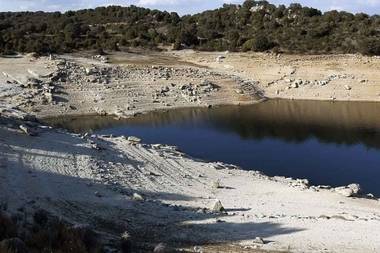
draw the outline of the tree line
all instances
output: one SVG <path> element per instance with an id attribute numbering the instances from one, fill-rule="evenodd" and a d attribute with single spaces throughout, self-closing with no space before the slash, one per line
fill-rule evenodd
<path id="1" fill-rule="evenodd" d="M 192 48 L 200 50 L 217 51 L 269 51 L 291 53 L 318 54 L 323 53 L 360 53 L 370 55 L 380 55 L 380 15 L 371 16 L 363 13 L 355 14 L 342 11 L 330 11 L 323 13 L 319 10 L 296 4 L 275 6 L 266 1 L 247 0 L 242 5 L 230 4 L 224 4 L 221 8 L 207 11 L 193 15 L 187 15 L 180 17 L 177 13 L 147 9 L 134 6 L 124 7 L 117 6 L 101 7 L 76 11 L 45 13 L 47 12 L 0 12 L 0 53 L 7 54 L 18 52 L 36 52 L 42 54 L 71 52 L 77 50 L 118 50 L 128 47 L 137 47 L 156 48 L 160 45 L 173 45 L 174 49 Z"/>

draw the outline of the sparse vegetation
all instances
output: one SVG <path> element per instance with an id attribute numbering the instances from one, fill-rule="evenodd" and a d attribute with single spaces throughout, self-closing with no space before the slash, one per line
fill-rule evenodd
<path id="1" fill-rule="evenodd" d="M 101 252 L 101 248 L 97 240 L 97 235 L 90 227 L 86 226 L 72 225 L 65 221 L 49 214 L 48 212 L 41 210 L 35 213 L 32 221 L 29 221 L 25 215 L 15 216 L 10 216 L 4 211 L 0 211 L 0 253 L 31 252 L 50 252 L 65 253 L 71 252 L 92 253 Z"/>
<path id="2" fill-rule="evenodd" d="M 324 13 L 314 8 L 304 7 L 299 4 L 292 4 L 288 7 L 283 5 L 275 6 L 266 1 L 247 0 L 242 5 L 226 4 L 221 8 L 194 15 L 188 15 L 181 17 L 176 13 L 171 13 L 141 8 L 135 6 L 125 7 L 111 6 L 63 13 L 57 12 L 52 13 L 36 12 L 0 13 L 0 52 L 8 54 L 17 52 L 59 53 L 83 49 L 92 49 L 99 50 L 103 49 L 118 50 L 122 47 L 143 47 L 156 48 L 159 44 L 174 45 L 175 50 L 187 47 L 203 50 L 264 51 L 273 49 L 278 52 L 299 53 L 360 53 L 372 55 L 380 55 L 380 15 L 370 16 L 362 13 L 358 14 L 353 14 L 346 12 L 331 11 Z"/>

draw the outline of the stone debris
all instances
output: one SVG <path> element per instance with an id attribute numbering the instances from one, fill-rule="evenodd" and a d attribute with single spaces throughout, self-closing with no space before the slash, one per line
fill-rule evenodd
<path id="1" fill-rule="evenodd" d="M 96 143 L 91 143 L 91 148 L 98 151 L 104 150 L 105 149 Z"/>
<path id="2" fill-rule="evenodd" d="M 263 238 L 259 237 L 256 237 L 252 242 L 253 244 L 257 244 L 261 245 L 265 244 L 265 240 L 264 242 Z"/>
<path id="3" fill-rule="evenodd" d="M 174 252 L 169 250 L 167 245 L 163 243 L 158 243 L 160 244 L 156 245 L 153 251 L 153 253 L 167 253 Z"/>
<path id="4" fill-rule="evenodd" d="M 70 89 L 82 91 L 92 90 L 87 96 L 93 100 L 91 102 L 100 105 L 92 107 L 91 112 L 95 112 L 99 115 L 103 116 L 112 114 L 120 118 L 125 118 L 139 113 L 135 105 L 142 102 L 135 98 L 144 98 L 151 96 L 151 102 L 159 104 L 163 107 L 170 107 L 180 103 L 189 103 L 209 105 L 205 100 L 213 93 L 218 92 L 221 88 L 217 83 L 220 78 L 228 78 L 237 82 L 237 86 L 241 86 L 242 93 L 250 95 L 256 95 L 255 82 L 237 80 L 232 76 L 226 74 L 222 74 L 205 69 L 193 67 L 174 67 L 152 66 L 150 69 L 145 66 L 139 66 L 133 65 L 124 67 L 113 65 L 86 65 L 63 58 L 51 61 L 54 71 L 43 77 L 37 74 L 30 77 L 23 87 L 30 90 L 24 95 L 29 97 L 26 104 L 30 104 L 37 100 L 41 100 L 43 104 L 59 104 L 62 108 L 62 112 L 72 110 L 65 101 L 59 100 L 61 87 L 70 85 Z M 127 105 L 122 108 L 117 108 L 112 111 L 105 111 L 102 104 L 107 102 L 100 92 L 108 91 L 113 92 L 122 89 L 126 97 L 130 98 Z M 134 84 L 130 85 L 132 81 L 146 82 L 146 89 L 137 91 L 134 88 Z M 160 87 L 161 82 L 158 80 L 173 80 L 172 82 L 168 82 Z M 86 98 L 78 102 L 82 104 L 86 103 Z M 151 82 L 154 89 L 149 88 Z M 74 108 L 80 108 L 75 103 Z"/>
<path id="5" fill-rule="evenodd" d="M 19 128 L 26 134 L 30 136 L 37 136 L 37 134 L 34 129 L 31 128 L 25 125 L 20 125 Z"/>
<path id="6" fill-rule="evenodd" d="M 109 63 L 109 58 L 106 56 L 100 55 L 96 55 L 92 57 L 94 60 L 97 60 L 103 63 Z"/>
<path id="7" fill-rule="evenodd" d="M 285 83 L 289 84 L 288 88 L 291 89 L 296 89 L 302 86 L 311 85 L 323 86 L 328 85 L 331 81 L 335 80 L 344 79 L 355 79 L 355 76 L 346 74 L 331 74 L 333 75 L 329 75 L 327 78 L 320 80 L 306 80 L 298 79 L 296 80 L 291 78 L 287 78 L 286 75 L 280 79 L 284 81 Z M 279 79 L 278 81 L 273 81 L 269 83 L 269 86 L 274 84 L 278 84 Z"/>
<path id="8" fill-rule="evenodd" d="M 126 139 L 133 144 L 136 144 L 141 143 L 141 139 L 137 137 L 133 136 L 130 136 Z"/>
<path id="9" fill-rule="evenodd" d="M 100 107 L 95 107 L 94 110 L 99 116 L 106 116 L 107 114 L 108 113 L 104 110 L 99 108 Z"/>
<path id="10" fill-rule="evenodd" d="M 292 88 L 298 88 L 299 87 L 298 82 L 297 84 L 296 82 L 292 84 L 291 87 Z"/>
<path id="11" fill-rule="evenodd" d="M 309 187 L 309 181 L 306 179 L 295 179 L 294 181 L 293 179 L 289 185 L 293 187 L 295 187 L 303 189 L 308 189 Z"/>
<path id="12" fill-rule="evenodd" d="M 193 248 L 195 253 L 203 253 L 204 251 L 202 247 L 200 246 L 194 246 L 194 248 Z"/>
<path id="13" fill-rule="evenodd" d="M 24 87 L 29 88 L 40 88 L 42 84 L 42 81 L 36 78 L 32 78 L 30 76 L 27 81 L 26 85 L 24 85 Z"/>
<path id="14" fill-rule="evenodd" d="M 221 63 L 223 60 L 223 59 L 227 58 L 225 56 L 221 55 L 220 55 L 216 57 L 216 61 L 217 63 Z"/>
<path id="15" fill-rule="evenodd" d="M 258 89 L 258 87 L 260 83 L 259 81 L 249 80 L 244 80 L 237 78 L 235 78 L 239 85 L 239 89 L 236 89 L 235 92 L 239 94 L 243 94 L 248 95 L 254 97 L 263 97 L 263 92 Z"/>

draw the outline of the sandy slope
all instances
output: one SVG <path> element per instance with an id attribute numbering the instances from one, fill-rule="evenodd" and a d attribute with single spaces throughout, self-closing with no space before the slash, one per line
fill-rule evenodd
<path id="1" fill-rule="evenodd" d="M 380 68 L 380 57 L 366 57 L 358 55 L 322 55 L 310 56 L 288 55 L 279 55 L 256 53 L 202 53 L 190 51 L 180 51 L 173 54 L 181 59 L 217 70 L 222 72 L 260 81 L 259 87 L 264 91 L 266 97 L 273 98 L 327 100 L 362 101 L 380 101 L 380 73 L 375 70 Z M 291 87 L 292 81 L 300 80 L 305 81 L 298 88 Z M 313 84 L 315 81 L 324 82 L 328 81 L 330 79 L 332 80 L 324 85 Z M 216 60 L 217 56 L 226 57 L 219 62 Z M 306 81 L 311 83 L 305 84 Z"/>
<path id="2" fill-rule="evenodd" d="M 10 75 L 24 83 L 26 78 L 25 68 L 41 74 L 54 70 L 54 65 L 47 59 L 41 59 L 30 64 L 23 59 L 1 59 L 0 68 L 9 74 L 0 78 L 1 87 L 0 95 L 2 99 L 0 137 L 0 202 L 6 202 L 11 210 L 16 211 L 20 206 L 31 212 L 39 208 L 44 208 L 75 222 L 91 224 L 112 238 L 126 230 L 142 241 L 163 242 L 184 247 L 215 244 L 236 245 L 243 247 L 302 252 L 380 252 L 380 205 L 378 200 L 346 198 L 331 190 L 310 187 L 302 181 L 282 178 L 270 178 L 253 171 L 243 171 L 233 166 L 217 163 L 208 163 L 191 158 L 171 147 L 156 145 L 132 144 L 123 137 L 80 136 L 57 130 L 38 128 L 39 136 L 33 137 L 23 134 L 18 128 L 19 123 L 9 117 L 22 117 L 20 109 L 41 116 L 51 116 L 59 113 L 70 114 L 95 112 L 94 107 L 112 113 L 116 106 L 121 106 L 127 102 L 135 105 L 134 113 L 165 108 L 168 102 L 174 107 L 199 105 L 179 99 L 175 102 L 176 90 L 161 99 L 164 103 L 153 103 L 151 97 L 156 90 L 170 82 L 199 82 L 202 78 L 186 77 L 168 80 L 151 81 L 138 85 L 142 78 L 152 79 L 149 72 L 142 77 L 132 78 L 134 72 L 125 81 L 123 88 L 121 84 L 95 85 L 85 84 L 78 86 L 75 81 L 62 84 L 55 95 L 63 98 L 59 103 L 43 105 L 40 92 L 22 88 L 17 84 L 7 84 Z M 221 75 L 212 74 L 208 77 L 220 84 L 221 89 L 209 94 L 200 105 L 231 103 L 252 102 L 256 96 L 235 93 L 239 86 L 230 72 Z M 218 214 L 210 212 L 217 198 L 226 208 L 226 214 Z M 144 201 L 132 200 L 134 192 L 144 196 Z M 253 243 L 256 237 L 263 237 L 265 245 Z M 92 98 L 95 93 L 106 98 L 100 102 Z M 89 62 L 76 58 L 76 62 Z M 221 187 L 214 188 L 218 180 Z M 12 62 L 13 68 L 7 67 Z"/>

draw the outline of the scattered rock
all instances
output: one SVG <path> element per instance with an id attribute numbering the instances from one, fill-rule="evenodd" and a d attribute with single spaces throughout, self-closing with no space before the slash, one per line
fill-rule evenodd
<path id="1" fill-rule="evenodd" d="M 351 90 L 352 88 L 350 86 L 346 85 L 344 86 L 346 90 Z"/>
<path id="2" fill-rule="evenodd" d="M 294 82 L 293 84 L 292 82 L 291 88 L 298 88 L 299 87 L 298 83 Z"/>
<path id="3" fill-rule="evenodd" d="M 153 252 L 156 253 L 168 253 L 170 252 L 166 244 L 162 243 L 160 243 L 154 248 Z"/>
<path id="4" fill-rule="evenodd" d="M 37 134 L 34 130 L 29 127 L 25 125 L 20 125 L 19 128 L 26 134 L 30 136 L 36 136 Z"/>
<path id="5" fill-rule="evenodd" d="M 222 204 L 220 200 L 216 200 L 216 201 L 212 209 L 213 213 L 214 212 L 220 213 L 225 211 L 225 209 Z"/>
<path id="6" fill-rule="evenodd" d="M 42 94 L 44 95 L 43 96 L 44 102 L 49 104 L 53 102 L 54 100 L 53 94 L 50 92 L 46 92 Z"/>
<path id="7" fill-rule="evenodd" d="M 91 75 L 97 72 L 97 69 L 95 68 L 85 68 L 85 71 L 86 75 Z"/>
<path id="8" fill-rule="evenodd" d="M 101 55 L 96 55 L 92 57 L 94 59 L 99 61 L 103 63 L 109 63 L 109 58 L 107 56 Z"/>
<path id="9" fill-rule="evenodd" d="M 221 63 L 223 59 L 227 58 L 226 57 L 222 55 L 220 55 L 216 57 L 216 61 L 217 63 Z"/>
<path id="10" fill-rule="evenodd" d="M 94 144 L 91 144 L 91 148 L 98 151 L 103 150 L 105 149 L 103 148 L 96 143 L 92 143 Z"/>
<path id="11" fill-rule="evenodd" d="M 137 201 L 144 201 L 143 195 L 142 197 L 140 194 L 136 193 L 134 193 L 132 197 L 132 200 Z"/>
<path id="12" fill-rule="evenodd" d="M 122 253 L 132 253 L 132 242 L 131 237 L 128 232 L 124 232 L 121 236 L 121 240 L 120 244 L 121 250 Z"/>
<path id="13" fill-rule="evenodd" d="M 251 242 L 255 244 L 260 244 L 261 245 L 265 244 L 265 242 L 261 237 L 257 237 Z"/>
<path id="14" fill-rule="evenodd" d="M 203 253 L 204 252 L 202 247 L 200 246 L 194 246 L 194 248 L 193 248 L 195 253 Z"/>
<path id="15" fill-rule="evenodd" d="M 218 181 L 214 181 L 212 185 L 213 188 L 216 189 L 222 188 L 221 185 L 221 184 L 220 180 L 216 180 Z"/>
<path id="16" fill-rule="evenodd" d="M 305 189 L 309 188 L 309 181 L 306 179 L 295 179 L 297 180 L 293 180 L 290 184 L 291 186 L 296 187 L 303 189 Z"/>
<path id="17" fill-rule="evenodd" d="M 129 136 L 127 139 L 128 141 L 134 144 L 136 144 L 141 143 L 141 139 L 137 137 L 133 136 Z"/>

